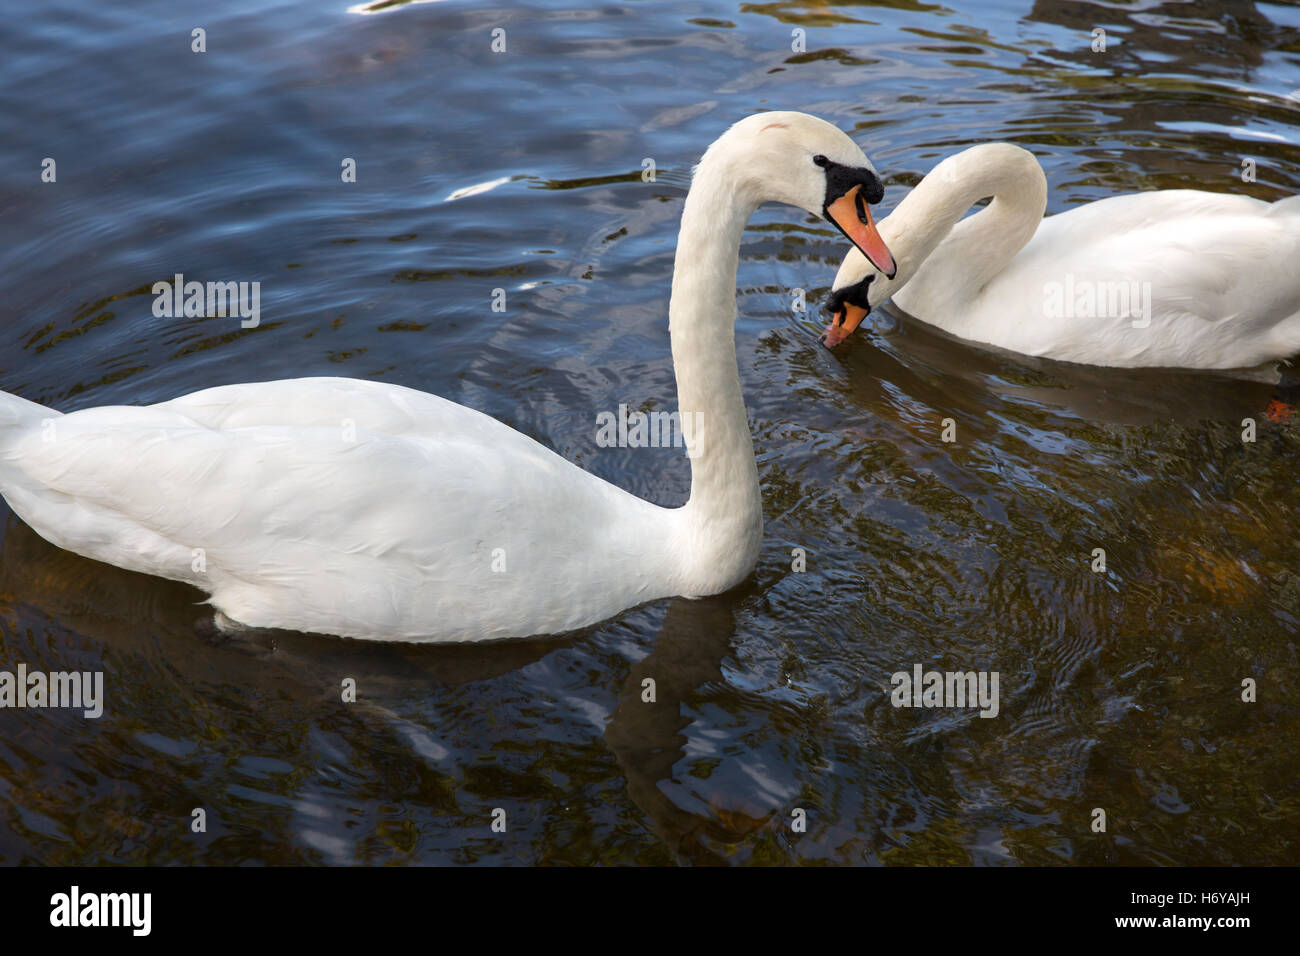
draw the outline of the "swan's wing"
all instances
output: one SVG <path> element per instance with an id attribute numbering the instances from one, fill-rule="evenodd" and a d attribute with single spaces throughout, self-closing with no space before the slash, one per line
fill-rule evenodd
<path id="1" fill-rule="evenodd" d="M 518 434 L 491 417 L 434 395 L 397 385 L 337 377 L 315 377 L 214 387 L 186 395 L 154 407 L 177 411 L 197 423 L 213 428 L 234 428 L 273 425 L 357 429 L 396 435 L 459 436 L 463 439 L 511 436 Z"/>
<path id="2" fill-rule="evenodd" d="M 460 622 L 490 636 L 496 620 L 541 630 L 586 609 L 583 601 L 550 586 L 556 579 L 594 582 L 597 590 L 636 561 L 637 544 L 644 546 L 652 506 L 594 478 L 525 436 L 479 413 L 419 392 L 345 380 L 301 380 L 208 390 L 156 407 L 98 407 L 58 417 L 51 429 L 27 428 L 0 441 L 0 480 L 14 510 L 53 544 L 120 566 L 189 582 L 212 592 L 214 603 L 244 623 L 350 632 L 338 622 L 354 621 L 365 636 L 421 636 L 397 631 L 415 621 Z M 616 602 L 626 597 L 611 585 L 604 594 Z"/>
<path id="3" fill-rule="evenodd" d="M 1064 360 L 1106 364 L 1233 368 L 1253 367 L 1300 351 L 1300 208 L 1296 198 L 1272 204 L 1244 197 L 1184 190 L 1172 190 L 1109 198 L 1045 219 L 1032 241 L 983 292 L 976 317 L 986 341 Z"/>

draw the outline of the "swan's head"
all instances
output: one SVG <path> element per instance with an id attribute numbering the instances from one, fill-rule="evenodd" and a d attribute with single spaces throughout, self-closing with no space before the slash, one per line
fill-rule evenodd
<path id="1" fill-rule="evenodd" d="M 851 248 L 842 263 L 834 280 L 829 300 L 825 307 L 831 318 L 824 341 L 825 346 L 833 348 L 851 335 L 872 310 L 871 292 L 873 283 L 877 284 L 876 303 L 882 302 L 891 295 L 885 289 L 894 273 L 884 274 L 856 248 Z"/>
<path id="2" fill-rule="evenodd" d="M 738 182 L 738 188 L 754 206 L 771 200 L 797 206 L 830 222 L 884 273 L 891 276 L 897 271 L 893 257 L 878 233 L 869 206 L 883 199 L 883 185 L 876 171 L 861 149 L 841 130 L 822 119 L 800 112 L 776 111 L 752 115 L 736 123 L 706 151 L 702 166 L 713 158 L 722 159 Z"/>

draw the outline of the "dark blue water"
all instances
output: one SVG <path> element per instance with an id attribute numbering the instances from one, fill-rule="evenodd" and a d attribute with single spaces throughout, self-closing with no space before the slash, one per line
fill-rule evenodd
<path id="1" fill-rule="evenodd" d="M 845 248 L 828 225 L 785 207 L 757 214 L 742 244 L 738 351 L 764 489 L 767 532 L 758 571 L 740 590 L 707 602 L 660 601 L 561 640 L 456 648 L 381 646 L 292 633 L 213 638 L 197 591 L 60 553 L 8 514 L 0 556 L 0 669 L 103 670 L 108 702 L 99 721 L 60 711 L 0 710 L 0 863 L 784 862 L 1040 864 L 1300 863 L 1298 429 L 1263 414 L 1287 389 L 1206 375 L 1080 369 L 987 352 L 884 314 L 846 350 L 819 347 L 820 316 L 791 309 L 793 288 L 820 302 Z M 1125 191 L 1183 186 L 1275 198 L 1300 192 L 1300 8 L 1273 4 L 851 3 L 408 4 L 361 16 L 336 3 L 95 3 L 64 0 L 0 19 L 0 387 L 59 409 L 156 401 L 219 383 L 340 374 L 422 388 L 492 414 L 601 476 L 663 505 L 684 501 L 690 476 L 679 450 L 599 448 L 595 415 L 620 405 L 674 407 L 666 316 L 676 230 L 691 165 L 730 122 L 759 109 L 804 109 L 849 130 L 886 177 L 886 209 L 939 158 L 977 141 L 1009 140 L 1035 151 L 1049 176 L 1049 211 Z M 1000 716 L 891 708 L 890 674 L 913 666 L 1000 672 Z M 179 272 L 188 280 L 261 282 L 261 325 L 243 330 L 237 318 L 155 318 L 151 285 Z M 1259 420 L 1258 442 L 1240 441 L 1244 417 Z M 1108 573 L 1090 571 L 1093 547 L 1108 551 Z M 1241 158 L 1257 160 L 1258 181 L 1241 183 Z M 957 422 L 959 442 L 939 441 L 941 419 Z M 658 703 L 640 702 L 643 678 L 657 680 Z M 1242 679 L 1258 681 L 1257 703 L 1240 701 Z M 791 572 L 791 549 L 807 550 L 807 572 Z M 1093 28 L 1107 29 L 1107 52 L 1091 52 Z M 206 30 L 207 53 L 191 52 L 193 28 Z M 40 182 L 44 158 L 56 160 L 57 182 Z M 207 832 L 191 832 L 193 809 L 206 810 Z M 791 830 L 793 808 L 807 811 L 807 832 Z M 1107 810 L 1107 832 L 1092 832 L 1094 808 Z M 350 676 L 360 701 L 339 700 Z"/>

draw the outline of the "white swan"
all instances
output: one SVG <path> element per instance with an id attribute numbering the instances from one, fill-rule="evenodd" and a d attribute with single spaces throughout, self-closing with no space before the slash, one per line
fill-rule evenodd
<path id="1" fill-rule="evenodd" d="M 836 277 L 829 307 L 835 317 L 825 339 L 833 347 L 853 331 L 873 306 L 892 298 L 903 311 L 959 337 L 1029 355 L 1102 366 L 1250 369 L 1300 354 L 1300 196 L 1269 203 L 1243 196 L 1184 190 L 1153 191 L 1104 199 L 1043 219 L 1047 183 L 1038 162 L 1029 152 L 1007 143 L 978 145 L 941 161 L 880 224 L 880 233 L 897 259 L 897 272 L 891 278 L 851 249 Z M 992 197 L 989 207 L 961 220 L 976 199 Z"/>
<path id="2" fill-rule="evenodd" d="M 210 593 L 209 601 L 227 620 L 247 626 L 285 628 L 380 640 L 462 641 L 557 633 L 597 622 L 641 602 L 673 595 L 704 596 L 739 584 L 756 563 L 762 527 L 760 490 L 734 352 L 735 286 L 742 230 L 753 211 L 764 201 L 782 201 L 822 215 L 892 269 L 862 200 L 878 201 L 884 190 L 861 149 L 836 127 L 806 114 L 770 111 L 739 121 L 708 149 L 697 168 L 682 216 L 669 313 L 680 409 L 696 420 L 689 501 L 682 508 L 659 508 L 587 473 L 538 443 L 481 413 L 410 388 L 342 378 L 310 378 L 212 388 L 149 407 L 100 407 L 64 414 L 0 392 L 0 491 L 21 519 L 58 547 L 128 569 L 189 583 Z"/>

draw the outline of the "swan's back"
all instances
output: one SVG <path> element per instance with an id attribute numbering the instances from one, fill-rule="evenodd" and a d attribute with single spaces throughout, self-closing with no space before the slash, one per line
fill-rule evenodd
<path id="1" fill-rule="evenodd" d="M 996 278 L 974 296 L 966 320 L 983 334 L 979 337 L 1026 353 L 1093 364 L 1248 369 L 1300 350 L 1300 196 L 1270 203 L 1242 196 L 1186 190 L 1169 190 L 1113 197 L 1045 218 L 1029 243 Z M 1124 314 L 1126 297 L 1134 314 Z"/>

